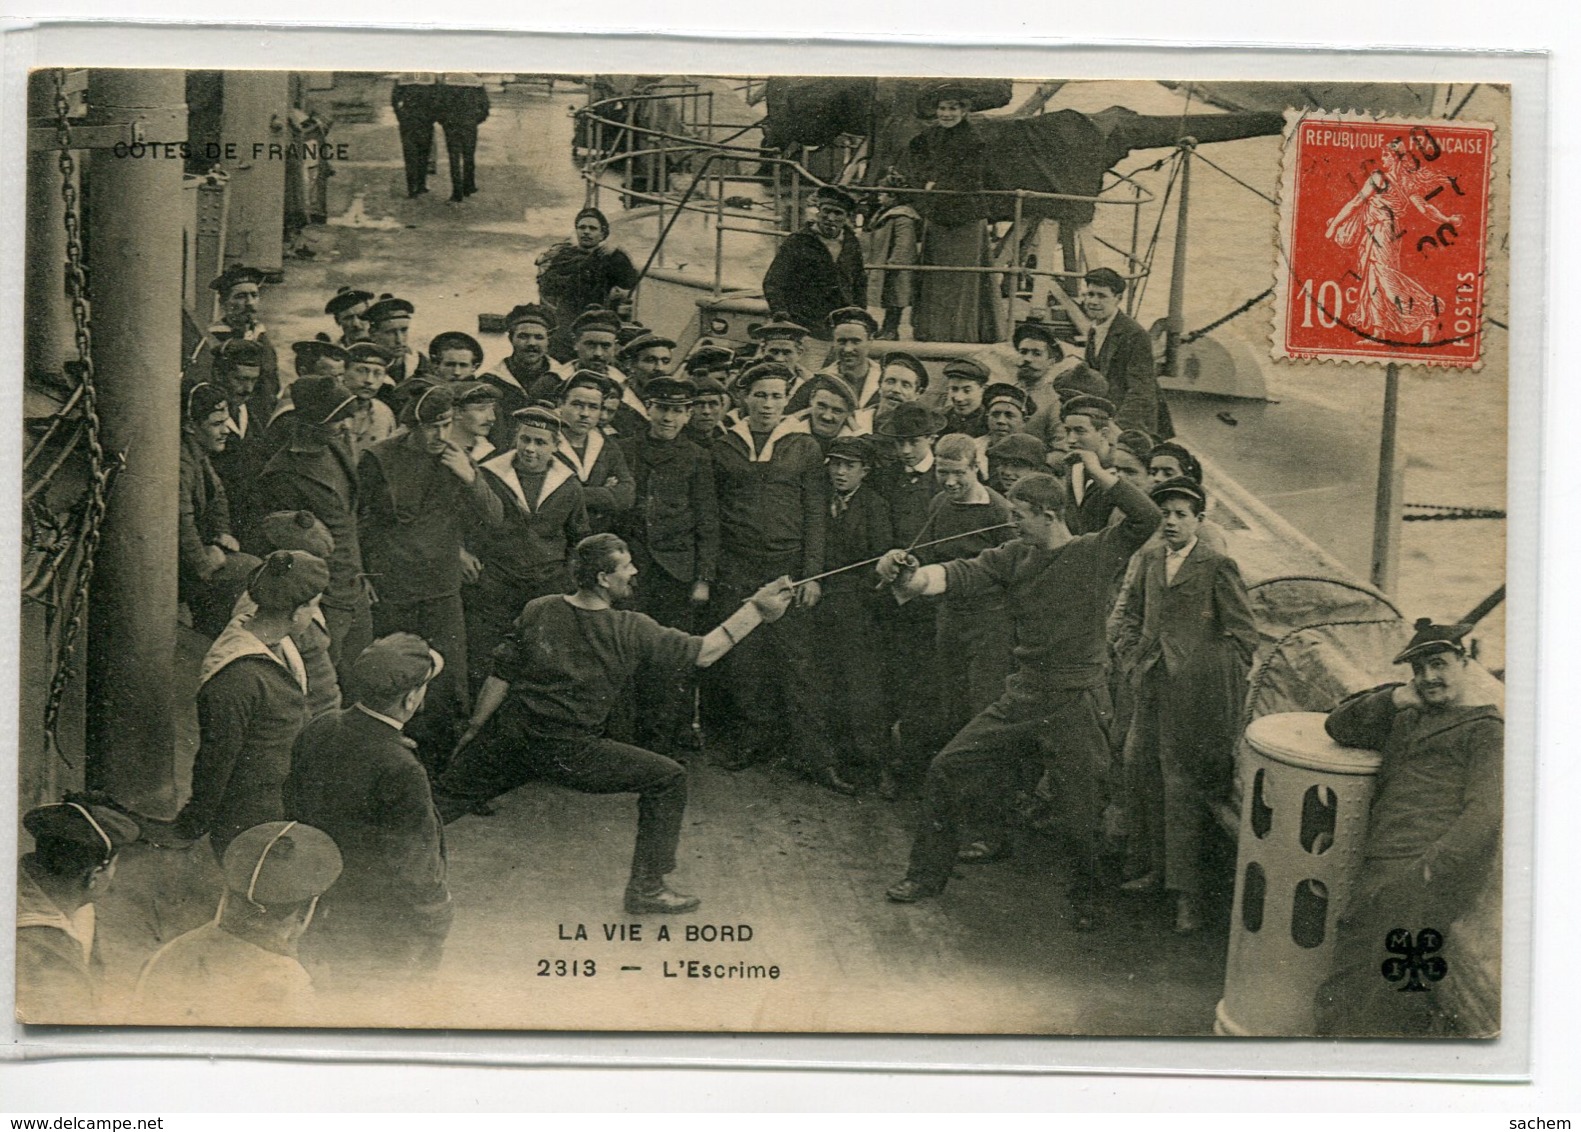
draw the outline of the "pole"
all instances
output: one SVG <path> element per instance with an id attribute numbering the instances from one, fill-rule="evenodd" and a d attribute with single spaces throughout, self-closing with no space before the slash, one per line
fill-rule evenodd
<path id="1" fill-rule="evenodd" d="M 104 448 L 126 459 L 109 500 L 91 598 L 87 658 L 87 781 L 140 809 L 173 805 L 175 727 L 170 673 L 175 654 L 177 619 L 177 510 L 180 434 L 182 212 L 174 206 L 183 188 L 180 161 L 122 160 L 101 152 L 85 177 L 94 196 L 86 251 L 94 274 L 93 325 Z M 112 122 L 176 111 L 176 123 L 147 138 L 148 143 L 181 142 L 187 138 L 182 71 L 107 68 L 91 71 L 87 98 L 95 116 Z"/>
<path id="2" fill-rule="evenodd" d="M 289 110 L 289 71 L 225 71 L 223 89 L 222 138 L 242 140 L 239 159 L 229 171 L 229 212 L 226 236 L 226 263 L 244 263 L 277 277 L 283 268 L 283 229 L 285 202 L 285 172 L 284 147 L 291 140 L 285 121 Z"/>
<path id="3" fill-rule="evenodd" d="M 1017 189 L 1015 195 L 1012 227 L 1006 239 L 1012 271 L 1007 277 L 1006 322 L 1003 337 L 1006 341 L 1015 331 L 1015 304 L 1024 265 L 1021 254 L 1021 243 L 1025 190 Z"/>
<path id="4" fill-rule="evenodd" d="M 1191 162 L 1196 139 L 1187 137 L 1180 140 L 1181 164 L 1179 183 L 1179 197 L 1170 288 L 1166 340 L 1165 372 L 1177 381 L 1182 378 L 1180 352 L 1180 346 L 1184 323 L 1183 309 L 1186 271 Z"/>
<path id="5" fill-rule="evenodd" d="M 1401 525 L 1402 475 L 1396 452 L 1399 387 L 1399 366 L 1391 361 L 1386 367 L 1385 385 L 1375 506 L 1371 580 L 1374 587 L 1387 594 L 1394 592 L 1397 581 Z"/>
<path id="6" fill-rule="evenodd" d="M 1128 257 L 1128 274 L 1136 275 L 1138 265 L 1137 252 L 1139 241 L 1140 209 L 1141 186 L 1133 183 L 1133 205 L 1131 209 L 1131 233 Z M 1134 284 L 1127 288 L 1126 311 L 1128 317 L 1135 317 L 1136 289 Z"/>
<path id="7" fill-rule="evenodd" d="M 28 154 L 26 194 L 27 225 L 24 304 L 25 373 L 30 377 L 60 377 L 65 359 L 75 353 L 72 319 L 63 280 L 63 269 L 67 256 L 59 153 L 54 150 L 40 150 Z M 55 117 L 53 71 L 40 69 L 29 77 L 28 116 L 30 121 L 53 121 Z"/>

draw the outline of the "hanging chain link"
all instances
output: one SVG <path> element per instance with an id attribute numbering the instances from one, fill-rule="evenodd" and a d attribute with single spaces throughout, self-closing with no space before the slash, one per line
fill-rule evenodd
<path id="1" fill-rule="evenodd" d="M 73 318 L 79 382 L 82 390 L 80 408 L 87 428 L 85 437 L 89 463 L 89 493 L 81 531 L 81 554 L 68 614 L 62 627 L 55 668 L 44 710 L 45 741 L 71 766 L 57 739 L 63 694 L 76 672 L 75 660 L 105 514 L 111 465 L 102 446 L 93 357 L 92 326 L 79 211 L 79 195 L 75 182 L 76 164 L 71 151 L 70 103 L 66 93 L 66 70 L 56 70 L 54 106 L 57 121 L 58 161 L 64 207 L 65 249 L 64 278 Z"/>

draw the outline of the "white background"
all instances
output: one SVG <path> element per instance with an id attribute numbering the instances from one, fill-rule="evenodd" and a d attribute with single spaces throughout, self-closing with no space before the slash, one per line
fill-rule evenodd
<path id="1" fill-rule="evenodd" d="M 994 1076 L 728 1071 L 616 1071 L 131 1060 L 0 1065 L 0 1114 L 362 1110 L 486 1112 L 519 1109 L 946 1109 L 1193 1112 L 1398 1112 L 1431 1132 L 1457 1127 L 1509 1128 L 1508 1116 L 1581 1114 L 1580 937 L 1575 895 L 1581 862 L 1576 690 L 1580 683 L 1572 630 L 1581 620 L 1570 564 L 1580 550 L 1567 505 L 1579 469 L 1572 423 L 1581 419 L 1568 326 L 1581 291 L 1573 282 L 1578 228 L 1572 205 L 1581 176 L 1574 116 L 1581 111 L 1578 41 L 1574 6 L 1528 0 L 1320 0 L 1314 3 L 1115 0 L 1087 4 L 964 0 L 949 6 L 930 0 L 897 5 L 830 0 L 616 0 L 548 5 L 457 0 L 350 0 L 307 8 L 277 0 L 254 0 L 245 6 L 198 0 L 75 4 L 0 0 L 0 10 L 15 20 L 54 17 L 297 22 L 305 15 L 343 25 L 498 28 L 780 37 L 880 38 L 987 43 L 1067 42 L 1158 46 L 1188 42 L 1255 46 L 1424 47 L 1553 51 L 1551 137 L 1548 379 L 1541 428 L 1516 426 L 1511 445 L 1543 444 L 1545 477 L 1543 619 L 1549 655 L 1540 659 L 1539 801 L 1533 1076 L 1531 1085 L 1235 1080 L 1142 1077 Z M 1457 1114 L 1443 1125 L 1431 1114 Z"/>

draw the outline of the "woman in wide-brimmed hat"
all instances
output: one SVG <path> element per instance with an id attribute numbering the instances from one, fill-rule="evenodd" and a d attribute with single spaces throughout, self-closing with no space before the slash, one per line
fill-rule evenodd
<path id="1" fill-rule="evenodd" d="M 968 116 L 977 103 L 971 88 L 957 82 L 942 82 L 926 89 L 918 104 L 919 113 L 932 115 L 935 124 L 912 140 L 903 172 L 910 185 L 949 192 L 919 194 L 912 200 L 925 222 L 922 244 L 922 263 L 931 266 L 979 267 L 988 265 L 987 201 L 980 192 L 992 187 L 985 146 Z M 998 340 L 998 307 L 993 275 L 975 273 L 921 272 L 918 277 L 912 317 L 914 338 L 925 341 L 989 342 Z"/>

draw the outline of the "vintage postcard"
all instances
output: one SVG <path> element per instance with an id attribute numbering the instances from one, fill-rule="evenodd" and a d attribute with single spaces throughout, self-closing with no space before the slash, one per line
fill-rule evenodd
<path id="1" fill-rule="evenodd" d="M 16 1003 L 25 1025 L 1016 1035 L 1498 1038 L 1505 1022 L 1501 950 L 1506 775 L 1504 710 L 1512 105 L 1510 89 L 1442 65 L 1436 83 L 849 77 L 41 68 L 29 74 Z"/>

